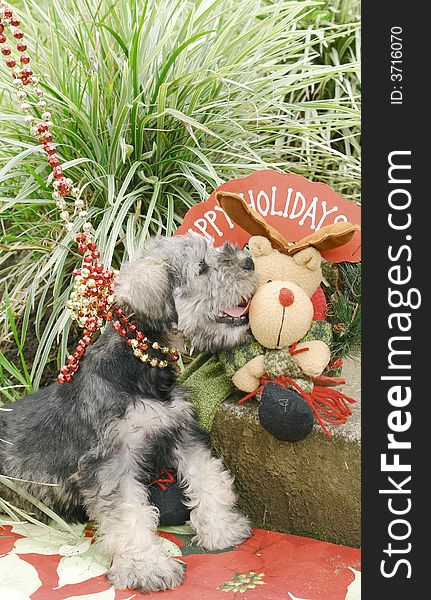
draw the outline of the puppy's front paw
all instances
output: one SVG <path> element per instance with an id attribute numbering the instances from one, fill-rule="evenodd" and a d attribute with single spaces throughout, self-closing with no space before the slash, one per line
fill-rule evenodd
<path id="1" fill-rule="evenodd" d="M 193 541 L 198 545 L 210 550 L 224 549 L 238 545 L 245 541 L 251 534 L 251 526 L 249 520 L 239 512 L 231 511 L 224 513 L 217 513 L 210 518 L 202 519 L 197 514 L 193 514 L 194 510 L 191 515 L 191 524 L 195 529 L 197 534 Z"/>
<path id="2" fill-rule="evenodd" d="M 159 556 L 156 560 L 150 556 L 147 560 L 132 558 L 128 560 L 124 558 L 115 561 L 107 574 L 108 581 L 117 589 L 124 589 L 126 588 L 135 589 L 143 593 L 161 591 L 174 588 L 178 586 L 183 582 L 185 574 L 185 565 L 177 560 L 173 558 L 165 556 Z"/>

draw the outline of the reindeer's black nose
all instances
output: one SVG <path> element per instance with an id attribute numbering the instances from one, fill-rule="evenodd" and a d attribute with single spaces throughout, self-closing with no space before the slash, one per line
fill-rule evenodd
<path id="1" fill-rule="evenodd" d="M 252 258 L 248 257 L 247 257 L 243 260 L 242 264 L 243 268 L 247 270 L 254 270 L 254 262 Z"/>

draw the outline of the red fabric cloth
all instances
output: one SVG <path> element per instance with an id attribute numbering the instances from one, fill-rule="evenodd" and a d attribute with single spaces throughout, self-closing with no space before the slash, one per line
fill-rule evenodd
<path id="1" fill-rule="evenodd" d="M 239 546 L 226 551 L 206 553 L 201 549 L 193 546 L 190 535 L 160 534 L 178 547 L 178 557 L 187 564 L 185 583 L 177 589 L 163 592 L 163 597 L 187 600 L 293 600 L 346 600 L 348 592 L 350 600 L 359 596 L 352 595 L 352 586 L 359 590 L 360 550 L 297 536 L 256 529 L 251 538 Z M 14 533 L 9 525 L 1 529 L 0 546 L 0 562 L 14 554 L 17 560 L 35 567 L 41 584 L 29 597 L 33 600 L 63 600 L 67 598 L 98 594 L 102 600 L 110 588 L 104 574 L 75 583 L 59 586 L 59 576 L 57 570 L 63 557 L 58 554 L 40 554 L 24 552 L 18 545 L 15 549 L 13 544 L 24 536 Z M 136 600 L 161 599 L 160 593 L 145 595 L 129 590 L 111 590 L 108 597 L 118 600 L 132 599 Z M 18 590 L 20 585 L 20 574 L 18 568 L 16 573 L 7 574 L 7 588 L 14 590 L 14 576 Z"/>
<path id="2" fill-rule="evenodd" d="M 328 309 L 325 295 L 322 288 L 319 286 L 312 296 L 311 299 L 313 305 L 314 311 L 313 320 L 326 320 L 328 313 Z"/>

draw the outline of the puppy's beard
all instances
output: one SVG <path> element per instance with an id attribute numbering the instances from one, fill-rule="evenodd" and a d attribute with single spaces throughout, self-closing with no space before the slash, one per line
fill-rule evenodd
<path id="1" fill-rule="evenodd" d="M 216 353 L 231 349 L 244 342 L 249 328 L 248 323 L 241 326 L 232 326 L 225 324 L 220 324 L 214 321 L 209 321 L 205 326 L 195 330 L 186 330 L 182 332 L 179 329 L 173 339 L 178 349 L 184 348 L 183 352 L 190 354 L 193 350 L 199 352 L 212 352 Z"/>

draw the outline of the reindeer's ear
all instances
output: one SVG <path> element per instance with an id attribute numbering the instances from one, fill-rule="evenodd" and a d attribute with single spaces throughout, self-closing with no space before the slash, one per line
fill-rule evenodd
<path id="1" fill-rule="evenodd" d="M 172 285 L 169 264 L 161 258 L 148 257 L 136 258 L 124 265 L 119 272 L 116 283 L 115 294 L 116 301 L 121 305 L 125 305 L 144 322 L 148 323 L 151 329 L 168 329 L 176 322 L 177 318 L 172 290 Z"/>
<path id="2" fill-rule="evenodd" d="M 316 248 L 312 247 L 308 247 L 300 251 L 293 255 L 294 262 L 309 269 L 311 271 L 316 271 L 320 268 L 321 264 L 321 254 Z"/>
<path id="3" fill-rule="evenodd" d="M 261 256 L 269 255 L 273 250 L 271 243 L 266 237 L 260 236 L 254 236 L 250 238 L 248 243 L 251 255 L 253 258 L 257 258 Z"/>
<path id="4" fill-rule="evenodd" d="M 300 240 L 288 248 L 286 252 L 291 255 L 311 246 L 322 252 L 337 248 L 346 244 L 352 239 L 356 231 L 360 230 L 360 226 L 346 222 L 339 222 L 324 227 L 310 235 Z"/>

